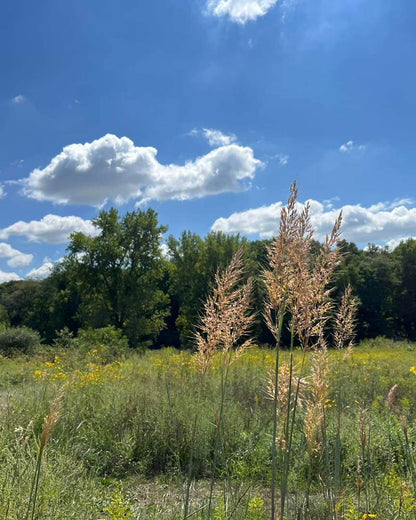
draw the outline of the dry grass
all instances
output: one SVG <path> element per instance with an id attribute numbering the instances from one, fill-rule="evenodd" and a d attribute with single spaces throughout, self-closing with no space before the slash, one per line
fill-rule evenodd
<path id="1" fill-rule="evenodd" d="M 217 272 L 211 293 L 206 300 L 198 329 L 195 336 L 197 352 L 197 363 L 200 368 L 201 372 L 205 373 L 211 364 L 214 354 L 219 351 L 226 355 L 231 354 L 234 347 L 234 357 L 237 357 L 252 344 L 250 332 L 255 317 L 251 311 L 252 303 L 252 292 L 253 286 L 251 278 L 244 285 L 242 281 L 244 273 L 243 262 L 243 252 L 241 248 L 235 255 L 230 264 L 224 272 Z"/>

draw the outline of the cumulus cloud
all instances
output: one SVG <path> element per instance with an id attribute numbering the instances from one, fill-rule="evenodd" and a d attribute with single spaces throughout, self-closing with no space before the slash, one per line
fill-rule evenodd
<path id="1" fill-rule="evenodd" d="M 16 281 L 21 279 L 18 274 L 17 274 L 13 272 L 5 272 L 1 270 L 0 271 L 0 284 L 3 283 L 11 281 Z"/>
<path id="2" fill-rule="evenodd" d="M 90 143 L 68 145 L 43 169 L 34 169 L 24 183 L 24 193 L 33 199 L 50 201 L 61 204 L 87 204 L 100 207 L 110 200 L 120 204 L 132 199 L 138 199 L 142 202 L 150 200 L 164 200 L 168 199 L 183 200 L 228 192 L 237 192 L 248 188 L 257 170 L 263 163 L 254 157 L 253 149 L 233 144 L 217 148 L 205 155 L 182 165 L 169 164 L 165 165 L 158 162 L 156 149 L 151 147 L 136 147 L 129 138 L 109 134 Z"/>
<path id="3" fill-rule="evenodd" d="M 204 128 L 202 131 L 204 138 L 208 141 L 209 145 L 213 147 L 222 146 L 227 146 L 237 141 L 236 135 L 232 134 L 227 135 L 221 132 L 220 130 Z"/>
<path id="4" fill-rule="evenodd" d="M 19 221 L 5 228 L 0 230 L 0 239 L 6 240 L 11 236 L 25 236 L 29 241 L 36 242 L 40 242 L 54 244 L 58 244 L 67 242 L 71 233 L 77 231 L 81 232 L 88 235 L 95 235 L 97 231 L 91 222 L 76 216 L 67 216 L 63 217 L 51 214 L 44 216 L 41 220 L 33 220 L 29 222 Z"/>
<path id="5" fill-rule="evenodd" d="M 272 8 L 276 5 L 277 0 L 208 0 L 207 8 L 209 13 L 216 16 L 221 17 L 227 16 L 233 21 L 244 25 L 246 22 L 255 20 L 259 17 L 263 16 Z"/>
<path id="6" fill-rule="evenodd" d="M 54 265 L 55 264 L 50 261 L 46 261 L 43 265 L 38 268 L 33 269 L 27 273 L 26 277 L 27 279 L 38 280 L 44 279 L 50 275 L 53 269 Z"/>
<path id="7" fill-rule="evenodd" d="M 359 243 L 377 242 L 386 243 L 406 237 L 413 236 L 416 228 L 416 208 L 408 208 L 399 202 L 376 204 L 366 208 L 360 205 L 346 205 L 337 209 L 315 200 L 310 200 L 311 210 L 311 219 L 313 226 L 316 231 L 315 238 L 319 240 L 323 240 L 333 224 L 341 209 L 343 214 L 343 224 L 342 229 L 343 237 L 347 240 Z M 228 233 L 241 233 L 247 235 L 258 235 L 262 238 L 270 238 L 277 233 L 281 209 L 285 205 L 282 201 L 270 205 L 233 214 L 227 218 L 220 218 L 215 221 L 212 227 L 212 231 L 222 231 Z M 300 207 L 304 205 L 299 203 Z"/>
<path id="8" fill-rule="evenodd" d="M 355 141 L 350 140 L 349 141 L 339 147 L 339 151 L 342 153 L 350 153 L 354 151 L 363 151 L 367 148 L 366 147 L 365 145 L 359 145 L 354 142 Z"/>
<path id="9" fill-rule="evenodd" d="M 15 249 L 10 245 L 6 243 L 2 242 L 0 245 L 0 258 L 8 258 L 7 264 L 11 267 L 15 268 L 16 267 L 21 267 L 26 266 L 31 264 L 33 260 L 33 254 L 26 254 L 19 251 L 19 250 Z"/>

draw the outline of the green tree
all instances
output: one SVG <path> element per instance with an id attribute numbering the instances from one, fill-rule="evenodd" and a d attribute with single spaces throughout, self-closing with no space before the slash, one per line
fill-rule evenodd
<path id="1" fill-rule="evenodd" d="M 11 281 L 6 283 L 0 284 L 0 303 L 6 310 L 10 321 L 9 325 L 17 327 L 24 325 L 30 326 L 28 323 L 28 318 L 33 310 L 34 303 L 40 288 L 40 282 L 29 280 L 21 280 L 17 281 Z"/>
<path id="2" fill-rule="evenodd" d="M 399 281 L 396 294 L 397 314 L 399 321 L 399 327 L 400 333 L 412 341 L 416 341 L 416 240 L 409 238 L 406 242 L 402 242 L 394 251 L 392 255 L 397 261 Z"/>
<path id="3" fill-rule="evenodd" d="M 340 245 L 343 255 L 343 261 L 337 273 L 336 285 L 338 294 L 342 293 L 348 283 L 351 284 L 354 294 L 359 297 L 360 303 L 357 319 L 357 332 L 360 339 L 382 335 L 392 337 L 396 334 L 397 308 L 395 297 L 398 285 L 397 262 L 388 249 L 370 244 L 366 250 L 359 250 L 355 244 L 342 241 Z"/>
<path id="4" fill-rule="evenodd" d="M 99 234 L 93 237 L 80 233 L 72 234 L 67 256 L 63 263 L 63 268 L 71 273 L 72 280 L 81 296 L 81 303 L 79 313 L 82 323 L 87 326 L 100 327 L 111 325 L 123 330 L 129 339 L 130 345 L 135 346 L 151 343 L 165 326 L 165 318 L 167 314 L 168 297 L 164 294 L 159 285 L 163 274 L 163 264 L 160 245 L 163 234 L 167 228 L 158 224 L 157 213 L 153 210 L 129 212 L 122 218 L 116 209 L 112 208 L 108 211 L 103 211 L 92 221 Z"/>
<path id="5" fill-rule="evenodd" d="M 39 283 L 38 289 L 34 295 L 32 303 L 32 307 L 25 318 L 24 322 L 26 325 L 39 331 L 42 337 L 47 343 L 51 343 L 57 336 L 57 332 L 65 328 L 74 333 L 76 333 L 81 325 L 78 318 L 78 312 L 81 297 L 76 284 L 72 283 L 73 279 L 69 270 L 63 268 L 62 264 L 57 264 L 50 275 Z"/>
<path id="6" fill-rule="evenodd" d="M 240 245 L 246 241 L 237 236 L 231 236 L 220 232 L 210 233 L 203 239 L 195 233 L 188 231 L 182 233 L 178 240 L 171 235 L 168 240 L 171 267 L 170 272 L 170 284 L 169 291 L 172 302 L 172 311 L 181 346 L 191 346 L 193 338 L 193 329 L 197 322 L 212 281 L 218 268 L 225 268 L 229 263 Z"/>
<path id="7" fill-rule="evenodd" d="M 6 308 L 2 305 L 0 303 L 0 331 L 4 330 L 8 327 L 10 326 L 10 318 Z"/>

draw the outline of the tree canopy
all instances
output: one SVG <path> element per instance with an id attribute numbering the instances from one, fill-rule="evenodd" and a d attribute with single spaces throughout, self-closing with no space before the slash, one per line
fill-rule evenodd
<path id="1" fill-rule="evenodd" d="M 26 326 L 36 329 L 47 343 L 51 343 L 59 330 L 65 328 L 76 334 L 79 328 L 112 326 L 122 331 L 132 346 L 151 345 L 155 346 L 168 345 L 179 347 L 192 347 L 194 329 L 216 271 L 227 266 L 237 249 L 243 246 L 246 275 L 254 279 L 254 307 L 259 317 L 254 328 L 256 342 L 267 343 L 271 338 L 261 319 L 264 288 L 258 275 L 265 261 L 266 240 L 249 241 L 242 237 L 210 232 L 205 238 L 186 230 L 178 237 L 170 236 L 167 241 L 168 253 L 162 256 L 161 242 L 167 227 L 159 224 L 157 213 L 150 209 L 146 211 L 137 210 L 121 216 L 116 209 L 101 212 L 93 222 L 97 233 L 92 237 L 79 232 L 72 235 L 65 258 L 55 268 L 49 277 L 41 281 L 13 281 L 0 285 L 1 322 L 7 326 Z M 341 241 L 342 261 L 334 280 L 334 295 L 339 297 L 350 283 L 354 293 L 360 300 L 357 332 L 360 339 L 384 335 L 388 337 L 416 340 L 416 240 L 410 239 L 400 244 L 394 251 L 374 246 L 361 250 L 353 243 Z M 311 251 L 311 263 L 321 247 L 317 241 Z"/>
<path id="2" fill-rule="evenodd" d="M 81 323 L 93 327 L 111 325 L 124 330 L 132 346 L 153 340 L 165 326 L 165 321 L 168 311 L 168 296 L 158 287 L 163 275 L 163 261 L 160 248 L 163 233 L 168 229 L 158 224 L 157 214 L 153 210 L 129 212 L 122 218 L 114 208 L 107 211 L 102 211 L 93 223 L 97 230 L 97 236 L 88 236 L 80 232 L 72 234 L 67 255 L 61 268 L 70 274 L 71 284 L 81 296 L 81 303 L 78 311 Z"/>

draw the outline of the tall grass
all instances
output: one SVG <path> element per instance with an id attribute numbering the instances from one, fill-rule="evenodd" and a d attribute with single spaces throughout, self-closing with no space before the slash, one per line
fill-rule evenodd
<path id="1" fill-rule="evenodd" d="M 207 518 L 216 430 L 216 419 L 220 400 L 222 352 L 216 353 L 201 385 L 201 375 L 194 355 L 169 349 L 139 357 L 133 356 L 121 363 L 116 378 L 103 368 L 100 380 L 96 375 L 86 380 L 84 372 L 90 359 L 73 361 L 71 352 L 62 353 L 60 364 L 71 382 L 66 392 L 62 415 L 52 431 L 42 462 L 37 501 L 40 518 L 106 518 L 105 508 L 110 504 L 120 479 L 131 504 L 134 518 L 182 518 L 186 489 L 181 487 L 188 477 L 189 464 L 192 459 L 192 475 L 189 493 L 189 518 Z M 386 344 L 382 339 L 379 346 L 358 346 L 346 360 L 343 351 L 328 350 L 328 387 L 324 405 L 327 459 L 323 458 L 321 428 L 316 431 L 316 444 L 311 443 L 308 453 L 304 422 L 311 412 L 307 401 L 312 400 L 314 353 L 306 353 L 304 371 L 299 388 L 298 406 L 293 433 L 285 513 L 287 518 L 329 518 L 327 488 L 332 485 L 337 518 L 356 518 L 366 513 L 378 514 L 380 518 L 411 519 L 414 515 L 412 465 L 414 461 L 416 402 L 416 377 L 410 369 L 414 363 L 416 346 L 409 344 Z M 229 514 L 241 499 L 232 518 L 244 518 L 250 501 L 257 496 L 262 498 L 264 511 L 271 510 L 270 484 L 272 472 L 271 446 L 273 403 L 268 394 L 269 373 L 274 370 L 275 352 L 252 346 L 230 365 L 222 432 L 224 451 L 218 461 L 212 497 L 212 515 L 219 514 L 218 501 L 224 494 L 224 477 L 228 481 L 225 508 Z M 9 382 L 0 399 L 0 518 L 21 520 L 26 514 L 44 420 L 56 395 L 56 384 L 46 360 L 22 359 L 2 360 L 0 374 L 7 373 Z M 284 350 L 280 352 L 279 418 L 287 407 L 287 392 L 291 355 Z M 395 403 L 406 422 L 408 441 L 407 448 L 401 418 L 387 403 L 388 392 L 396 382 Z M 293 349 L 293 386 L 296 387 L 304 352 Z M 277 483 L 282 478 L 283 466 L 279 457 L 277 468 Z M 337 456 L 339 485 L 332 484 Z M 278 437 L 282 435 L 285 420 L 278 422 Z M 49 375 L 51 380 L 38 378 L 36 370 Z M 166 395 L 166 381 L 169 385 L 170 404 Z"/>

